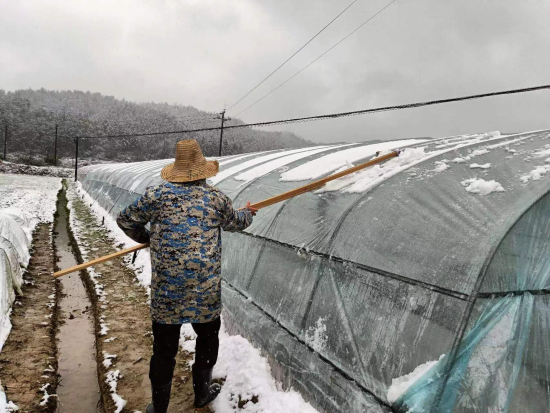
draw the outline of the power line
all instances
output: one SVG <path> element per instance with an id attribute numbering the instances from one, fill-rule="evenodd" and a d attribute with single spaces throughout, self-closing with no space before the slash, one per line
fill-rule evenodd
<path id="1" fill-rule="evenodd" d="M 306 69 L 321 58 L 332 50 L 344 41 L 369 22 L 373 19 L 380 14 L 397 0 L 393 0 L 385 6 L 372 16 L 343 38 L 327 50 L 312 61 L 289 78 L 280 84 L 262 97 L 240 112 L 235 115 L 235 117 L 240 115 L 258 103 L 277 90 L 287 83 Z"/>
<path id="2" fill-rule="evenodd" d="M 280 69 L 296 55 L 302 50 L 318 36 L 336 20 L 355 3 L 359 0 L 355 0 L 350 4 L 318 32 L 302 46 L 279 66 L 260 82 L 236 102 L 226 110 L 230 110 L 244 99 L 249 95 L 268 79 Z"/>
<path id="3" fill-rule="evenodd" d="M 550 89 L 550 84 L 545 85 L 487 93 L 436 100 L 382 107 L 348 112 L 344 112 L 306 117 L 286 119 L 282 120 L 245 124 L 224 126 L 224 129 L 233 129 L 251 127 L 256 127 L 278 125 L 314 121 L 369 114 L 374 113 L 415 108 L 454 102 L 478 99 L 488 97 L 524 93 L 548 89 Z M 98 136 L 90 136 L 70 137 L 73 138 L 98 139 L 132 137 L 155 136 L 164 135 L 190 133 L 220 130 L 220 127 L 212 127 L 210 128 L 204 128 L 187 130 L 158 132 L 137 134 L 129 134 Z M 62 138 L 69 138 L 67 135 Z"/>

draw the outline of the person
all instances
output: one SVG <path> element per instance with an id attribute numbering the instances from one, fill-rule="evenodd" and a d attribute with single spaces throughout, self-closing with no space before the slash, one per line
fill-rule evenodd
<path id="1" fill-rule="evenodd" d="M 154 342 L 149 374 L 152 390 L 152 402 L 146 409 L 146 413 L 166 413 L 169 404 L 172 380 L 178 346 L 181 325 L 190 322 L 197 335 L 195 361 L 192 370 L 195 407 L 204 407 L 216 397 L 221 389 L 220 385 L 211 383 L 212 371 L 218 357 L 221 302 L 221 258 L 222 250 L 220 229 L 227 231 L 242 231 L 250 225 L 257 210 L 250 206 L 250 202 L 241 210 L 234 210 L 230 199 L 218 189 L 207 184 L 206 179 L 217 174 L 219 169 L 218 162 L 205 159 L 198 144 L 194 139 L 177 142 L 175 162 L 162 169 L 161 176 L 166 182 L 160 185 L 147 188 L 144 194 L 131 205 L 121 211 L 117 219 L 118 226 L 135 242 L 150 244 L 152 274 L 151 287 L 151 313 L 153 338 Z M 150 229 L 145 228 L 150 222 Z"/>

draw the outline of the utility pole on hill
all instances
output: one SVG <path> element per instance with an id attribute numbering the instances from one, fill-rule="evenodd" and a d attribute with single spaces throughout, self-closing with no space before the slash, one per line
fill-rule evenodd
<path id="1" fill-rule="evenodd" d="M 77 181 L 78 177 L 78 166 L 79 148 L 79 137 L 75 137 L 77 138 L 74 138 L 75 146 L 75 182 Z"/>
<path id="2" fill-rule="evenodd" d="M 3 160 L 6 161 L 7 152 L 7 148 L 8 130 L 8 126 L 6 123 L 5 127 L 4 136 L 4 155 Z"/>
<path id="3" fill-rule="evenodd" d="M 230 118 L 225 118 L 225 114 L 226 110 L 224 109 L 220 114 L 221 117 L 217 117 L 213 119 L 221 119 L 220 141 L 219 146 L 219 154 L 218 156 L 222 157 L 223 134 L 224 128 L 224 121 L 229 121 L 232 119 Z"/>
<path id="4" fill-rule="evenodd" d="M 56 124 L 55 127 L 55 135 L 54 152 L 54 166 L 57 166 L 57 150 L 58 132 L 58 124 Z"/>

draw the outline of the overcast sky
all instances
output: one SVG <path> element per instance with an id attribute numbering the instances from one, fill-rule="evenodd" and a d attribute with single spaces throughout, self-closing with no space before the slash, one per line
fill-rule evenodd
<path id="1" fill-rule="evenodd" d="M 0 0 L 0 89 L 11 90 L 33 88 L 98 92 L 129 100 L 178 103 L 216 112 L 230 106 L 294 52 L 353 0 L 183 0 L 174 1 L 142 0 L 128 1 L 120 0 Z M 290 82 L 240 116 L 246 123 L 346 111 L 537 85 L 550 83 L 550 0 L 398 0 L 381 14 Z M 482 100 L 274 128 L 294 131 L 304 137 L 319 142 L 354 141 L 422 136 L 442 136 L 493 130 L 511 132 L 550 128 L 550 90 L 522 95 L 490 98 Z M 234 115 L 300 69 L 387 4 L 391 0 L 358 0 L 350 9 L 274 76 L 228 114 Z"/>

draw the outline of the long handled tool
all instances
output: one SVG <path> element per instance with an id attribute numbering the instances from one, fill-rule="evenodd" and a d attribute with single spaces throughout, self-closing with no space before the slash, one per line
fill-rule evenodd
<path id="1" fill-rule="evenodd" d="M 351 174 L 384 161 L 398 156 L 400 152 L 398 149 L 387 154 L 379 156 L 369 161 L 343 171 L 324 178 L 314 182 L 281 194 L 264 200 L 249 206 L 258 210 L 294 197 L 320 188 L 329 182 Z M 104 256 L 82 264 L 54 273 L 54 277 L 58 278 L 64 275 L 82 270 L 87 268 L 136 251 L 149 247 L 149 244 L 141 244 L 125 249 L 112 254 Z"/>

